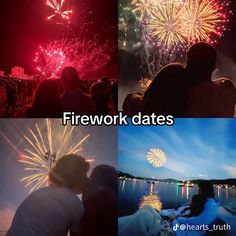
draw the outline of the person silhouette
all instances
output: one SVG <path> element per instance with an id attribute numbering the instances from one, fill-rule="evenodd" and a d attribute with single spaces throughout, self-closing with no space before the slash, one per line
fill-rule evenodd
<path id="1" fill-rule="evenodd" d="M 80 90 L 79 82 L 79 78 L 77 70 L 73 67 L 65 67 L 62 71 L 61 76 L 61 80 L 65 90 L 61 98 L 62 112 L 68 111 L 72 111 L 76 113 L 78 115 L 89 115 L 94 114 L 94 111 L 92 99 L 87 95 Z"/>
<path id="2" fill-rule="evenodd" d="M 36 236 L 42 235 L 47 236 L 67 236 L 69 231 L 71 236 L 76 235 L 81 231 L 81 222 L 84 212 L 84 208 L 82 202 L 76 195 L 83 193 L 88 181 L 87 175 L 90 165 L 82 156 L 78 156 L 74 154 L 70 154 L 65 156 L 64 156 L 57 161 L 55 165 L 50 171 L 48 176 L 49 180 L 49 186 L 36 190 L 29 195 L 20 205 L 16 211 L 12 224 L 6 235 L 7 236 L 27 236 L 25 235 Z"/>
<path id="3" fill-rule="evenodd" d="M 117 223 L 118 213 L 117 209 L 118 195 L 118 175 L 116 169 L 108 165 L 100 165 L 95 167 L 91 173 L 87 188 L 83 195 L 82 200 L 84 205 L 85 211 L 84 217 L 82 221 L 82 230 L 84 236 L 95 236 L 93 235 L 102 236 L 108 236 L 117 235 Z"/>
<path id="4" fill-rule="evenodd" d="M 212 73 L 216 69 L 216 64 L 217 54 L 215 48 L 209 44 L 204 42 L 200 42 L 191 46 L 187 52 L 187 58 L 186 67 L 188 88 L 187 90 L 186 109 L 185 116 L 188 117 L 200 118 L 217 117 L 224 117 L 224 109 L 221 105 L 221 94 L 219 88 L 211 81 Z"/>
<path id="5" fill-rule="evenodd" d="M 145 92 L 143 98 L 143 105 L 144 113 L 149 114 L 154 113 L 158 115 L 172 115 L 175 117 L 183 117 L 184 112 L 185 108 L 186 90 L 186 75 L 185 70 L 182 64 L 178 63 L 173 63 L 166 66 L 159 71 Z"/>
<path id="6" fill-rule="evenodd" d="M 39 118 L 57 118 L 61 117 L 62 111 L 61 113 L 61 108 L 60 97 L 57 83 L 55 80 L 51 79 L 46 79 L 42 81 L 41 82 L 36 91 L 32 106 L 32 107 L 28 109 L 27 113 L 28 117 Z"/>

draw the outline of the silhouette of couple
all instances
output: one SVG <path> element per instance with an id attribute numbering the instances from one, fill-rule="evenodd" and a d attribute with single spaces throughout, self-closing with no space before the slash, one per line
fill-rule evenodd
<path id="1" fill-rule="evenodd" d="M 218 205 L 214 198 L 214 189 L 212 184 L 208 181 L 201 181 L 198 186 L 198 194 L 194 195 L 191 202 L 188 206 L 181 207 L 177 210 L 163 210 L 158 213 L 155 209 L 148 205 L 145 206 L 132 215 L 128 216 L 120 217 L 118 221 L 118 225 L 119 231 L 118 235 L 121 236 L 135 235 L 136 236 L 150 236 L 163 235 L 167 236 L 182 235 L 205 235 L 210 227 L 214 224 L 222 224 L 223 221 L 219 219 L 218 214 Z M 180 225 L 189 226 L 193 226 L 199 230 L 194 230 L 184 229 L 179 227 Z M 204 229 L 203 225 L 207 226 Z M 222 235 L 221 233 L 216 235 Z"/>
<path id="2" fill-rule="evenodd" d="M 159 71 L 143 95 L 139 93 L 129 94 L 124 101 L 123 108 L 125 114 L 131 116 L 141 111 L 145 114 L 150 114 L 154 113 L 158 115 L 172 115 L 175 117 L 192 117 L 196 118 L 221 117 L 233 117 L 235 112 L 236 98 L 236 91 L 233 85 L 229 79 L 218 79 L 217 82 L 212 81 L 212 73 L 216 68 L 216 61 L 217 57 L 216 50 L 211 45 L 201 42 L 193 45 L 188 49 L 187 56 L 186 67 L 179 63 L 173 63 L 166 66 Z"/>
<path id="3" fill-rule="evenodd" d="M 89 170 L 89 164 L 83 157 L 72 154 L 60 158 L 51 170 L 49 174 L 49 186 L 37 190 L 32 193 L 21 203 L 16 212 L 11 227 L 5 236 L 69 236 L 82 236 L 80 235 L 92 236 L 96 235 L 101 236 L 109 236 L 117 234 L 117 173 L 115 169 L 107 165 L 101 165 L 94 168 L 89 178 L 86 177 Z M 82 201 L 77 197 L 77 194 L 83 194 Z"/>

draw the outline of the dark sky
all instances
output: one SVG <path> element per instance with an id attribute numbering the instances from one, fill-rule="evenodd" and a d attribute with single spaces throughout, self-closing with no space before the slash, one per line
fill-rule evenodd
<path id="1" fill-rule="evenodd" d="M 236 47 L 236 1 L 231 1 L 231 10 L 233 11 L 233 15 L 230 17 L 230 21 L 228 26 L 230 30 L 225 32 L 224 37 L 219 40 L 219 44 L 216 46 L 218 53 L 218 66 L 222 72 L 223 76 L 229 76 L 234 81 L 236 86 L 236 78 L 234 78 L 236 75 Z"/>
<path id="2" fill-rule="evenodd" d="M 43 138 L 46 138 L 45 127 L 46 121 L 43 119 L 20 119 L 14 120 L 0 119 L 0 230 L 7 230 L 11 221 L 15 210 L 18 206 L 28 194 L 29 188 L 24 188 L 24 183 L 19 183 L 20 179 L 26 175 L 26 171 L 22 170 L 25 166 L 24 164 L 18 162 L 20 156 L 18 152 L 24 152 L 25 147 L 30 148 L 24 138 L 24 134 L 30 136 L 28 129 L 36 130 L 35 125 L 37 123 L 42 131 Z M 84 127 L 79 126 L 74 129 L 70 144 L 75 144 L 83 137 L 88 134 L 90 134 L 89 139 L 84 144 L 80 154 L 89 159 L 93 158 L 96 161 L 91 164 L 91 170 L 95 165 L 106 164 L 111 165 L 115 167 L 117 162 L 117 127 L 110 127 L 102 126 L 94 127 L 90 126 Z M 57 131 L 62 128 L 61 124 L 61 120 L 53 120 L 54 131 Z M 53 137 L 54 141 L 58 138 L 55 134 Z"/>
<path id="3" fill-rule="evenodd" d="M 57 26 L 49 23 L 46 19 L 51 9 L 45 4 L 46 0 L 25 0 L 21 1 L 17 0 L 8 0 L 6 1 L 0 1 L 0 69 L 8 70 L 15 65 L 21 66 L 26 68 L 26 73 L 34 72 L 32 64 L 34 54 L 40 44 L 50 39 L 55 37 L 55 31 Z M 99 3 L 95 0 L 67 0 L 69 7 L 73 9 L 76 16 L 73 21 L 73 27 L 80 27 L 83 23 L 93 21 L 94 23 L 90 29 L 92 35 L 96 33 L 103 27 L 106 22 L 110 25 L 117 26 L 117 2 L 109 0 L 100 0 Z"/>

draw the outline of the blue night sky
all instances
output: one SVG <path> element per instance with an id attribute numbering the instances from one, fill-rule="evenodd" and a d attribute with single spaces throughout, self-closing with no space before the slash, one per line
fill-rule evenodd
<path id="1" fill-rule="evenodd" d="M 45 125 L 46 123 L 44 119 L 0 119 L 0 231 L 6 231 L 9 227 L 15 211 L 18 206 L 25 198 L 28 194 L 29 188 L 28 189 L 24 187 L 24 183 L 18 181 L 28 173 L 22 169 L 26 166 L 24 164 L 17 161 L 26 147 L 30 148 L 23 136 L 26 134 L 30 137 L 28 128 L 35 130 L 35 124 L 37 123 L 42 130 L 44 138 L 45 132 Z M 113 127 L 99 126 L 95 127 L 89 126 L 83 127 L 79 126 L 74 128 L 72 138 L 70 144 L 78 143 L 79 140 L 86 135 L 90 134 L 89 138 L 83 146 L 80 154 L 89 159 L 95 159 L 95 162 L 91 164 L 91 169 L 100 164 L 107 164 L 116 167 L 117 159 L 117 127 Z M 54 120 L 53 124 L 57 125 L 55 130 L 62 128 L 61 120 Z M 53 135 L 54 140 L 58 138 L 58 135 Z"/>
<path id="2" fill-rule="evenodd" d="M 215 179 L 236 178 L 236 119 L 175 119 L 175 125 L 170 127 L 166 126 L 138 127 L 137 126 L 119 127 L 118 170 L 137 176 L 163 178 L 175 178 L 180 180 L 193 179 Z M 167 162 L 162 168 L 155 168 L 146 161 L 146 154 L 150 148 L 160 148 L 167 154 Z"/>

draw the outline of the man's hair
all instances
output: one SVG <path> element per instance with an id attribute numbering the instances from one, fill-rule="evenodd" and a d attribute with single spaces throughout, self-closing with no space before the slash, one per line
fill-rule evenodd
<path id="1" fill-rule="evenodd" d="M 90 166 L 88 162 L 87 163 L 84 157 L 73 154 L 69 154 L 69 155 L 64 156 L 57 161 L 56 164 L 51 170 L 49 174 L 49 181 L 56 185 L 66 187 L 70 189 L 71 189 L 77 186 L 81 186 L 85 184 L 84 183 L 85 178 Z"/>
<path id="2" fill-rule="evenodd" d="M 73 67 L 69 66 L 71 67 L 66 67 L 62 70 L 61 77 L 63 83 L 65 87 L 65 88 L 70 90 L 73 89 L 77 89 L 79 86 L 79 76 L 77 70 Z"/>
<path id="3" fill-rule="evenodd" d="M 217 56 L 215 48 L 209 44 L 204 42 L 200 42 L 195 44 L 190 47 L 187 53 L 187 63 L 186 67 L 189 73 L 193 76 L 197 75 L 196 74 L 201 76 L 202 75 L 206 74 L 207 75 L 211 74 L 215 69 Z M 202 78 L 197 78 L 200 79 Z"/>

